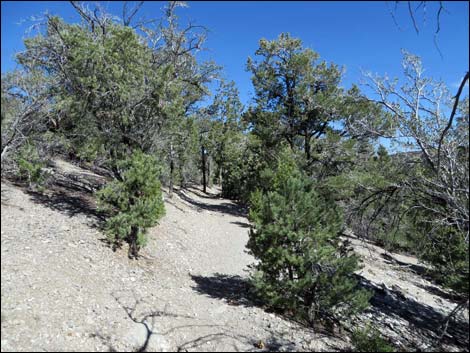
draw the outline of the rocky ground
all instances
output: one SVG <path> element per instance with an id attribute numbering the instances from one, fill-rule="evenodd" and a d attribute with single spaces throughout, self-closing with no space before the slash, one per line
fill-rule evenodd
<path id="1" fill-rule="evenodd" d="M 197 188 L 176 192 L 171 199 L 165 194 L 166 216 L 149 233 L 149 242 L 138 261 L 128 259 L 125 247 L 113 252 L 101 231 L 102 218 L 90 193 L 103 178 L 58 160 L 55 167 L 55 186 L 43 193 L 30 191 L 7 182 L 2 183 L 1 230 L 1 351 L 229 351 L 326 351 L 346 349 L 350 346 L 345 334 L 329 334 L 307 328 L 267 311 L 248 298 L 248 266 L 255 260 L 245 252 L 249 226 L 244 210 L 228 200 L 219 198 L 214 188 L 206 196 Z M 351 238 L 354 248 L 364 258 L 364 267 L 359 274 L 364 285 L 376 291 L 370 309 L 352 323 L 357 327 L 369 321 L 376 322 L 391 341 L 411 349 L 429 349 L 440 335 L 439 324 L 457 304 L 452 295 L 428 280 L 422 273 L 423 266 L 413 258 L 389 253 L 373 245 Z M 465 350 L 468 344 L 468 314 L 451 323 L 443 340 L 445 350 Z"/>

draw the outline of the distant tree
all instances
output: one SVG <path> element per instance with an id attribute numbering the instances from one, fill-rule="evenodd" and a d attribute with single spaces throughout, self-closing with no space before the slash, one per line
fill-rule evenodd
<path id="1" fill-rule="evenodd" d="M 238 144 L 242 138 L 241 135 L 244 129 L 241 119 L 243 110 L 243 106 L 240 101 L 238 91 L 233 81 L 226 83 L 222 81 L 214 98 L 212 103 L 208 108 L 208 112 L 211 122 L 211 124 L 208 136 L 209 137 L 208 146 L 209 152 L 217 166 L 218 172 L 218 178 L 219 184 L 223 186 L 223 176 L 227 168 L 226 165 L 229 161 L 230 156 L 227 153 L 232 144 Z"/>
<path id="2" fill-rule="evenodd" d="M 162 127 L 161 132 L 158 136 L 157 141 L 158 149 L 165 151 L 165 157 L 169 165 L 169 172 L 170 196 L 176 176 L 176 168 L 182 178 L 190 170 L 194 173 L 199 168 L 189 168 L 189 164 L 194 164 L 194 160 L 199 159 L 200 143 L 195 136 L 195 130 L 198 118 L 201 114 L 196 104 L 209 94 L 207 84 L 217 77 L 220 68 L 213 62 L 205 62 L 199 63 L 196 59 L 196 54 L 203 49 L 207 30 L 202 26 L 194 25 L 190 23 L 181 29 L 176 12 L 177 8 L 186 6 L 184 2 L 175 1 L 167 3 L 164 20 L 155 31 L 143 27 L 147 40 L 150 44 L 153 51 L 153 68 L 168 65 L 171 69 L 171 73 L 166 82 L 167 88 L 164 95 L 165 104 L 174 109 Z M 189 178 L 195 179 L 195 175 L 187 175 L 182 182 Z M 182 146 L 183 142 L 190 143 Z M 192 151 L 191 157 L 187 152 Z"/>
<path id="3" fill-rule="evenodd" d="M 319 54 L 308 48 L 304 48 L 300 39 L 293 38 L 288 34 L 281 34 L 276 40 L 270 41 L 264 39 L 260 40 L 260 46 L 256 53 L 258 61 L 249 58 L 247 66 L 253 75 L 252 79 L 255 90 L 255 105 L 248 109 L 245 118 L 253 134 L 258 136 L 265 150 L 270 161 L 269 155 L 275 157 L 283 143 L 287 143 L 293 151 L 303 151 L 304 158 L 298 162 L 308 174 L 320 180 L 340 173 L 353 163 L 352 146 L 357 142 L 363 146 L 369 145 L 371 140 L 375 140 L 390 128 L 388 119 L 383 113 L 379 105 L 367 99 L 355 85 L 347 91 L 340 87 L 343 70 L 333 63 L 328 64 L 324 61 L 319 61 Z M 363 126 L 369 126 L 368 131 Z"/>
<path id="4" fill-rule="evenodd" d="M 256 55 L 260 57 L 259 61 L 248 58 L 247 69 L 253 73 L 252 79 L 255 90 L 255 96 L 256 106 L 249 111 L 247 117 L 255 133 L 268 143 L 267 147 L 278 144 L 279 141 L 287 141 L 292 150 L 300 145 L 309 161 L 311 156 L 311 139 L 319 137 L 326 133 L 328 124 L 339 119 L 338 98 L 341 91 L 338 87 L 342 72 L 340 68 L 334 64 L 327 65 L 326 62 L 317 62 L 320 56 L 310 49 L 304 48 L 300 39 L 292 38 L 288 33 L 283 33 L 276 40 L 270 41 L 261 38 Z"/>

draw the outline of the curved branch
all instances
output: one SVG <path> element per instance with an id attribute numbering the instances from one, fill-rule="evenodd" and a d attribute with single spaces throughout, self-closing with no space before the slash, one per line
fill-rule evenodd
<path id="1" fill-rule="evenodd" d="M 439 174 L 439 172 L 441 151 L 441 149 L 444 138 L 446 134 L 451 127 L 453 122 L 454 117 L 456 113 L 459 101 L 461 95 L 466 82 L 467 81 L 469 80 L 469 74 L 468 70 L 465 76 L 462 80 L 459 87 L 458 91 L 455 97 L 454 96 L 455 99 L 452 111 L 447 125 L 443 131 L 442 132 L 439 140 L 437 156 L 437 168 Z"/>

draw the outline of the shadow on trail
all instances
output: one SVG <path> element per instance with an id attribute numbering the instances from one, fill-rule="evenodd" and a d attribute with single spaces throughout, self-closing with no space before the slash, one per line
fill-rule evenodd
<path id="1" fill-rule="evenodd" d="M 395 265 L 400 266 L 422 277 L 428 278 L 429 277 L 429 270 L 425 266 L 406 263 L 398 260 L 394 257 L 386 253 L 382 253 L 381 256 L 385 261 L 386 263 Z"/>
<path id="2" fill-rule="evenodd" d="M 184 201 L 194 206 L 200 210 L 205 210 L 213 212 L 218 212 L 223 214 L 227 214 L 238 217 L 245 217 L 247 214 L 247 210 L 240 206 L 230 202 L 225 202 L 218 204 L 210 204 L 198 201 L 197 201 L 189 196 L 181 190 L 179 190 L 174 192 Z M 188 193 L 193 193 L 194 195 L 198 195 L 197 193 L 191 190 L 184 190 Z"/>
<path id="3" fill-rule="evenodd" d="M 212 276 L 201 276 L 191 275 L 191 278 L 197 285 L 192 287 L 198 293 L 206 295 L 212 298 L 224 300 L 230 305 L 233 305 L 249 307 L 257 306 L 261 304 L 260 302 L 256 300 L 253 294 L 253 288 L 247 279 L 237 276 L 233 276 L 217 273 Z"/>
<path id="4" fill-rule="evenodd" d="M 443 280 L 439 278 L 433 270 L 422 265 L 410 264 L 397 260 L 396 258 L 388 254 L 384 253 L 380 255 L 386 262 L 386 263 L 398 266 L 404 269 L 412 272 L 420 277 L 425 279 L 437 286 L 443 286 Z M 434 295 L 438 296 L 442 298 L 455 303 L 460 301 L 464 298 L 451 290 L 443 290 L 437 287 L 426 285 L 419 283 L 414 283 L 419 287 Z"/>
<path id="5" fill-rule="evenodd" d="M 131 291 L 132 298 L 130 298 L 128 291 L 120 291 L 125 295 L 119 295 L 117 290 L 111 294 L 115 300 L 122 308 L 126 313 L 128 318 L 136 324 L 141 324 L 145 329 L 145 338 L 141 345 L 134 350 L 136 352 L 142 352 L 147 351 L 152 335 L 167 335 L 172 330 L 165 332 L 157 332 L 155 329 L 157 325 L 157 319 L 165 317 L 191 319 L 191 317 L 183 315 L 179 315 L 168 311 L 166 305 L 163 310 L 157 310 L 153 309 L 145 311 L 146 299 L 138 296 L 135 291 Z M 112 344 L 110 336 L 106 336 L 98 332 L 90 334 L 91 337 L 97 337 L 108 347 L 109 351 L 117 351 Z"/>
<path id="6" fill-rule="evenodd" d="M 188 212 L 187 211 L 180 207 L 174 202 L 172 198 L 168 197 L 166 197 L 165 200 L 165 202 L 171 205 L 180 211 L 180 212 L 184 213 Z"/>
<path id="7" fill-rule="evenodd" d="M 47 181 L 45 190 L 40 192 L 29 188 L 26 184 L 15 184 L 31 197 L 32 202 L 39 204 L 66 215 L 70 218 L 80 214 L 90 217 L 92 221 L 89 226 L 103 230 L 103 225 L 107 214 L 99 210 L 96 205 L 94 194 L 104 183 L 101 179 L 93 177 L 71 174 L 63 174 L 57 173 Z"/>
<path id="8" fill-rule="evenodd" d="M 192 280 L 197 284 L 191 288 L 197 292 L 215 299 L 223 300 L 229 305 L 248 307 L 258 307 L 265 310 L 263 302 L 257 298 L 253 291 L 253 287 L 248 280 L 239 276 L 233 276 L 216 273 L 212 276 L 203 276 L 191 275 Z M 247 351 L 297 351 L 300 349 L 305 350 L 312 342 L 306 338 L 302 339 L 293 340 L 291 327 L 273 329 L 270 325 L 264 328 L 267 334 L 264 338 L 250 339 L 245 339 L 253 348 Z M 279 312 L 268 310 L 266 311 L 275 313 L 284 320 L 288 321 L 304 330 L 313 330 L 313 328 Z M 341 338 L 323 327 L 315 327 L 315 333 L 317 338 L 330 337 Z M 337 346 L 331 346 L 330 349 L 338 350 Z"/>
<path id="9" fill-rule="evenodd" d="M 94 204 L 91 199 L 83 195 L 74 193 L 64 188 L 52 188 L 54 189 L 49 189 L 47 193 L 43 193 L 29 190 L 24 191 L 30 196 L 33 202 L 47 207 L 55 211 L 57 211 L 70 217 L 73 217 L 80 214 L 86 215 L 92 219 L 90 226 L 95 228 L 102 229 L 106 216 L 105 212 L 100 212 Z"/>
<path id="10" fill-rule="evenodd" d="M 193 187 L 192 187 L 189 189 L 186 190 L 192 193 L 201 198 L 212 199 L 219 199 L 221 198 L 221 194 L 219 193 L 215 194 L 209 193 L 205 193 L 200 190 Z"/>
<path id="11" fill-rule="evenodd" d="M 234 221 L 229 223 L 234 224 L 235 224 L 243 228 L 249 228 L 252 226 L 249 223 Z"/>
<path id="12" fill-rule="evenodd" d="M 429 285 L 425 285 L 418 283 L 416 285 L 428 292 L 441 298 L 450 301 L 454 303 L 456 303 L 460 302 L 463 298 L 457 294 L 452 292 L 445 291 L 437 287 Z"/>

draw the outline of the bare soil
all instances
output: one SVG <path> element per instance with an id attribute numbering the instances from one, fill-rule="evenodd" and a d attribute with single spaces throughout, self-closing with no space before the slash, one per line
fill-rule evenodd
<path id="1" fill-rule="evenodd" d="M 178 191 L 170 198 L 165 194 L 166 215 L 149 233 L 149 244 L 141 251 L 142 257 L 138 261 L 128 259 L 126 247 L 112 252 L 102 232 L 103 216 L 97 209 L 92 193 L 95 184 L 104 178 L 62 161 L 57 161 L 54 170 L 55 185 L 44 192 L 34 192 L 2 181 L 1 230 L 1 351 L 328 351 L 346 349 L 351 345 L 345 333 L 326 333 L 322 330 L 309 328 L 269 311 L 249 296 L 249 265 L 255 261 L 245 250 L 249 227 L 245 210 L 232 202 L 218 197 L 219 189 L 213 188 L 206 194 L 196 187 Z M 354 248 L 363 258 L 364 267 L 358 274 L 363 284 L 375 292 L 371 307 L 357 319 L 351 319 L 350 326 L 359 327 L 370 321 L 374 322 L 393 343 L 412 349 L 432 349 L 441 333 L 439 326 L 458 301 L 452 295 L 426 278 L 424 265 L 412 257 L 386 253 L 383 249 L 351 237 Z M 442 339 L 446 350 L 465 350 L 468 345 L 468 312 L 449 324 L 448 334 Z"/>

